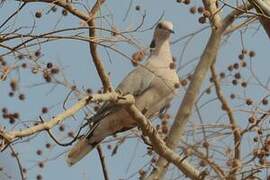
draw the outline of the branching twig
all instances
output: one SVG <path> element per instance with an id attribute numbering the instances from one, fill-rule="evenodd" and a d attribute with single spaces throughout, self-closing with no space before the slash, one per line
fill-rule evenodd
<path id="1" fill-rule="evenodd" d="M 25 180 L 23 172 L 23 168 L 17 153 L 11 145 L 9 145 L 10 151 L 11 149 L 12 154 L 16 160 L 19 168 L 20 175 L 22 180 Z"/>
<path id="2" fill-rule="evenodd" d="M 96 67 L 96 69 L 102 82 L 104 88 L 104 92 L 110 92 L 113 90 L 110 82 L 108 74 L 106 74 L 104 67 L 99 56 L 97 52 L 97 44 L 91 41 L 90 43 L 89 41 L 90 50 L 92 58 L 93 61 Z M 90 13 L 93 18 L 88 22 L 89 30 L 89 38 L 95 40 L 96 35 L 96 31 L 95 26 L 96 26 L 95 19 L 97 12 L 100 8 L 100 6 L 106 1 L 104 0 L 97 0 Z"/>
<path id="3" fill-rule="evenodd" d="M 223 95 L 218 77 L 213 63 L 210 69 L 211 69 L 211 73 L 217 96 L 220 101 L 222 105 L 222 107 L 226 112 L 229 119 L 232 131 L 234 138 L 234 158 L 235 164 L 234 162 L 231 171 L 229 172 L 229 176 L 234 176 L 237 171 L 240 167 L 235 165 L 239 165 L 240 164 L 235 162 L 240 162 L 241 158 L 241 151 L 240 147 L 241 139 L 241 134 L 234 116 L 233 113 L 233 112 L 224 96 Z"/>

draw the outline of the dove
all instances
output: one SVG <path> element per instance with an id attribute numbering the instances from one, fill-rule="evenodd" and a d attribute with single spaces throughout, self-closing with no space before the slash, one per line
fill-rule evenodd
<path id="1" fill-rule="evenodd" d="M 157 115 L 163 108 L 167 106 L 176 94 L 176 88 L 179 87 L 179 78 L 176 71 L 170 48 L 170 37 L 171 33 L 174 33 L 172 23 L 168 21 L 161 21 L 156 25 L 154 32 L 153 39 L 151 44 L 152 50 L 148 58 L 144 64 L 140 64 L 129 73 L 116 88 L 116 91 L 123 95 L 132 94 L 135 99 L 135 106 L 144 114 L 146 118 L 150 119 Z M 96 114 L 89 119 L 92 123 L 88 132 L 80 138 L 70 150 L 67 155 L 66 161 L 70 167 L 79 161 L 105 139 L 105 138 L 120 132 L 123 132 L 136 127 L 136 123 L 132 116 L 128 113 L 123 105 L 118 105 L 111 102 L 105 102 L 97 112 Z"/>

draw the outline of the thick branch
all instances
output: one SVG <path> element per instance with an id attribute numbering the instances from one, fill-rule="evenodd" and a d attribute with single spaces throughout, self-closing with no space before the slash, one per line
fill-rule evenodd
<path id="1" fill-rule="evenodd" d="M 130 113 L 137 123 L 139 128 L 141 129 L 144 135 L 148 136 L 153 146 L 154 151 L 169 162 L 173 163 L 174 165 L 188 177 L 192 179 L 203 179 L 199 171 L 192 166 L 186 161 L 186 157 L 182 156 L 180 156 L 167 146 L 156 130 L 152 125 L 145 117 L 136 107 L 135 105 L 131 105 L 125 109 Z"/>
<path id="2" fill-rule="evenodd" d="M 203 2 L 205 9 L 209 11 L 211 15 L 210 19 L 211 25 L 215 27 L 216 28 L 220 27 L 222 22 L 221 23 L 220 9 L 217 7 L 216 2 L 215 0 L 214 1 L 212 0 L 203 0 Z"/>
<path id="3" fill-rule="evenodd" d="M 269 0 L 264 1 L 262 0 L 249 0 L 249 1 L 255 8 L 258 13 L 263 15 L 265 16 L 259 16 L 260 23 L 262 24 L 269 38 L 270 38 L 270 18 L 269 20 L 270 14 L 270 4 Z"/>

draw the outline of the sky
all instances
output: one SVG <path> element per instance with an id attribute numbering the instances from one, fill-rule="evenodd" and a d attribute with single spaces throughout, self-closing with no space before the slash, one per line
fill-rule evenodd
<path id="1" fill-rule="evenodd" d="M 103 16 L 121 30 L 127 30 L 137 26 L 141 22 L 142 14 L 146 15 L 142 30 L 150 27 L 164 14 L 162 18 L 173 22 L 175 34 L 172 38 L 173 41 L 207 26 L 198 23 L 198 15 L 189 14 L 189 7 L 194 6 L 200 6 L 201 2 L 197 1 L 188 6 L 171 1 L 151 0 L 144 1 L 140 0 L 115 0 L 106 2 L 98 15 Z M 68 167 L 65 162 L 65 155 L 56 157 L 69 149 L 65 147 L 58 147 L 46 149 L 45 144 L 52 141 L 44 131 L 27 143 L 20 143 L 15 146 L 23 163 L 27 168 L 28 179 L 35 179 L 37 174 L 41 174 L 45 180 L 56 179 L 79 179 L 102 180 L 103 176 L 100 166 L 98 154 L 94 151 L 72 168 Z M 67 89 L 60 85 L 56 86 L 43 84 L 42 76 L 33 76 L 28 69 L 12 73 L 9 79 L 20 77 L 20 85 L 19 92 L 24 93 L 27 98 L 24 102 L 8 97 L 9 89 L 9 81 L 0 82 L 0 93 L 4 95 L 0 99 L 0 108 L 8 107 L 13 111 L 21 111 L 21 121 L 37 121 L 41 107 L 48 106 L 51 112 L 43 117 L 47 119 L 63 111 L 62 104 L 68 93 Z M 64 76 L 70 83 L 75 83 L 80 90 L 91 88 L 96 91 L 102 86 L 90 56 L 88 44 L 80 41 L 62 40 L 44 44 L 40 46 L 42 55 L 39 61 L 44 67 L 47 62 L 52 62 L 63 68 Z M 146 147 L 140 138 L 132 138 L 120 146 L 116 155 L 111 156 L 111 150 L 104 148 L 109 175 L 112 180 L 129 178 L 138 179 L 137 175 L 132 176 L 145 164 L 149 163 L 149 158 L 145 153 Z M 55 28 L 77 27 L 81 24 L 78 19 L 69 14 L 65 18 L 61 14 L 61 7 L 54 13 L 45 14 L 49 7 L 46 3 L 31 3 L 10 23 L 11 29 L 20 26 L 30 26 L 35 22 L 34 34 L 44 33 Z M 269 66 L 268 56 L 269 46 L 269 39 L 260 26 L 256 22 L 247 30 L 243 29 L 244 34 L 242 38 L 246 48 L 256 52 L 256 62 L 253 67 L 257 75 L 263 82 L 267 81 L 269 74 L 267 67 Z M 201 55 L 209 36 L 209 28 L 190 39 L 186 39 L 172 45 L 172 51 L 177 60 L 178 67 Z M 133 67 L 129 60 L 114 52 L 110 51 L 110 57 L 104 48 L 98 48 L 106 69 L 109 73 L 114 88 Z M 235 62 L 241 49 L 241 39 L 240 32 L 235 32 L 223 40 L 217 63 L 217 69 L 223 71 L 231 63 Z M 19 179 L 18 169 L 15 160 L 10 158 L 10 152 L 7 150 L 0 154 L 0 166 L 6 167 L 7 174 L 11 174 L 13 179 Z M 66 131 L 61 133 L 57 128 L 52 129 L 58 138 L 66 141 L 65 136 L 68 130 L 77 130 L 83 116 L 83 111 L 75 115 L 76 119 L 70 118 L 65 125 Z M 153 30 L 149 30 L 135 33 L 130 36 L 137 40 L 142 47 L 148 47 L 151 41 Z M 7 1 L 2 6 L 0 10 L 0 22 L 2 22 L 19 6 L 19 2 Z M 239 91 L 240 95 L 253 97 L 257 99 L 268 92 L 251 88 L 247 91 Z M 119 43 L 115 47 L 130 56 L 138 49 L 127 43 Z M 209 122 L 220 114 L 211 111 L 212 105 L 214 109 L 218 105 L 214 103 L 202 109 L 202 115 L 209 117 Z M 175 112 L 184 94 L 184 90 L 182 88 L 173 102 L 172 112 Z M 185 77 L 196 66 L 196 62 L 180 70 L 179 77 Z M 43 16 L 39 20 L 34 17 L 35 11 L 43 11 Z M 38 161 L 45 161 L 45 168 L 36 167 Z M 43 149 L 42 157 L 36 155 L 36 149 Z M 6 58 L 11 62 L 17 61 L 12 54 Z M 233 87 L 225 91 L 226 95 L 238 89 Z M 100 27 L 108 27 L 107 22 L 98 22 Z M 67 103 L 68 107 L 76 102 L 74 97 Z M 198 124 L 198 118 L 194 115 L 191 120 Z M 0 172 L 0 179 L 7 179 L 6 175 Z M 0 116 L 0 124 L 8 125 Z M 94 1 L 86 1 L 90 8 Z M 101 36 L 109 36 L 103 32 L 97 32 Z M 135 10 L 135 6 L 140 6 L 140 11 Z M 238 121 L 243 127 L 246 122 Z M 203 88 L 207 87 L 208 81 L 206 80 Z M 130 5 L 130 10 L 126 18 L 125 17 Z M 30 48 L 31 52 L 39 47 Z M 0 48 L 0 54 L 6 51 Z M 186 51 L 181 55 L 184 47 Z M 22 32 L 30 30 L 26 28 Z M 17 127 L 23 128 L 22 124 Z M 202 103 L 208 101 L 204 99 Z M 224 12 L 229 11 L 225 8 Z M 13 42 L 8 44 L 12 46 Z"/>

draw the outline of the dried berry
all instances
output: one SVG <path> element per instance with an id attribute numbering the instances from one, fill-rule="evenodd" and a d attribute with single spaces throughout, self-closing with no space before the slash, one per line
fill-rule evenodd
<path id="1" fill-rule="evenodd" d="M 235 99 L 236 95 L 235 97 L 235 94 L 231 94 L 230 97 L 231 99 Z"/>
<path id="2" fill-rule="evenodd" d="M 41 18 L 42 16 L 42 10 L 41 12 L 40 10 L 36 12 L 35 15 L 36 18 Z"/>
<path id="3" fill-rule="evenodd" d="M 233 71 L 233 65 L 229 65 L 228 68 L 229 71 Z"/>
<path id="4" fill-rule="evenodd" d="M 53 66 L 54 65 L 50 62 L 48 63 L 46 64 L 48 65 L 46 65 L 48 69 L 52 68 Z"/>
<path id="5" fill-rule="evenodd" d="M 241 53 L 243 54 L 247 54 L 249 52 L 247 50 L 243 49 L 242 49 Z"/>
<path id="6" fill-rule="evenodd" d="M 244 58 L 244 54 L 239 54 L 238 58 L 241 60 L 245 59 Z"/>
<path id="7" fill-rule="evenodd" d="M 3 107 L 5 108 L 2 108 L 2 113 L 7 113 L 8 112 L 7 108 Z"/>
<path id="8" fill-rule="evenodd" d="M 27 64 L 25 63 L 24 63 L 20 66 L 23 68 L 27 68 Z"/>
<path id="9" fill-rule="evenodd" d="M 42 162 L 38 162 L 39 169 L 40 168 L 44 168 L 44 163 Z"/>
<path id="10" fill-rule="evenodd" d="M 74 138 L 75 136 L 74 137 L 74 132 L 70 131 L 69 133 L 68 131 L 68 137 Z"/>
<path id="11" fill-rule="evenodd" d="M 249 123 L 253 124 L 253 123 L 257 122 L 256 121 L 255 117 L 252 116 L 248 118 Z"/>
<path id="12" fill-rule="evenodd" d="M 92 89 L 88 88 L 86 91 L 87 94 L 92 94 Z"/>
<path id="13" fill-rule="evenodd" d="M 241 67 L 246 67 L 247 65 L 247 63 L 245 61 L 241 60 L 240 63 Z"/>
<path id="14" fill-rule="evenodd" d="M 256 55 L 255 51 L 250 51 L 249 54 L 250 57 L 254 57 Z"/>
<path id="15" fill-rule="evenodd" d="M 65 9 L 62 10 L 62 15 L 65 16 L 69 15 L 68 14 L 68 11 Z"/>
<path id="16" fill-rule="evenodd" d="M 10 86 L 12 91 L 16 91 L 17 89 L 17 80 L 16 79 L 12 79 L 10 83 Z"/>
<path id="17" fill-rule="evenodd" d="M 194 6 L 190 8 L 190 12 L 191 14 L 195 14 L 197 11 L 197 10 L 196 6 Z"/>
<path id="18" fill-rule="evenodd" d="M 52 146 L 51 145 L 50 143 L 46 143 L 45 147 L 48 149 Z"/>
<path id="19" fill-rule="evenodd" d="M 253 103 L 252 99 L 248 98 L 247 100 L 246 98 L 246 104 L 248 105 L 252 105 Z"/>
<path id="20" fill-rule="evenodd" d="M 140 5 L 136 5 L 135 8 L 136 11 L 140 11 L 141 8 Z"/>
<path id="21" fill-rule="evenodd" d="M 14 96 L 14 92 L 9 92 L 9 96 L 12 97 Z"/>
<path id="22" fill-rule="evenodd" d="M 21 101 L 25 100 L 25 95 L 24 94 L 20 94 L 19 96 L 19 100 L 23 100 Z"/>
<path id="23" fill-rule="evenodd" d="M 240 64 L 236 63 L 234 64 L 233 65 L 234 70 L 235 69 L 239 69 L 239 65 Z"/>
<path id="24" fill-rule="evenodd" d="M 39 51 L 38 49 L 36 52 L 35 50 L 35 55 L 36 57 L 40 57 L 41 53 L 40 49 Z"/>
<path id="25" fill-rule="evenodd" d="M 233 76 L 237 79 L 240 79 L 241 78 L 241 74 L 240 73 L 237 73 Z"/>
<path id="26" fill-rule="evenodd" d="M 191 0 L 184 0 L 183 3 L 187 5 L 190 4 Z"/>
<path id="27" fill-rule="evenodd" d="M 244 89 L 245 88 L 247 87 L 247 82 L 243 81 L 242 83 L 241 81 L 241 85 Z"/>
<path id="28" fill-rule="evenodd" d="M 38 174 L 36 177 L 37 180 L 42 180 L 42 175 Z"/>
<path id="29" fill-rule="evenodd" d="M 264 98 L 263 97 L 262 103 L 263 105 L 267 105 L 268 103 L 268 99 Z"/>
<path id="30" fill-rule="evenodd" d="M 220 78 L 223 79 L 225 78 L 225 73 L 223 72 L 220 73 Z"/>
<path id="31" fill-rule="evenodd" d="M 181 80 L 180 82 L 182 86 L 186 86 L 188 82 L 186 79 Z"/>
<path id="32" fill-rule="evenodd" d="M 202 16 L 200 17 L 199 17 L 198 21 L 200 21 L 198 22 L 202 24 L 206 23 L 206 17 Z"/>
<path id="33" fill-rule="evenodd" d="M 208 10 L 204 10 L 203 12 L 203 16 L 207 18 L 209 18 L 211 15 L 209 11 Z"/>
<path id="34" fill-rule="evenodd" d="M 200 8 L 199 6 L 197 10 L 199 13 L 203 13 L 204 11 L 204 7 L 200 6 Z"/>
<path id="35" fill-rule="evenodd" d="M 238 83 L 239 82 L 235 79 L 233 79 L 232 82 L 233 85 L 237 85 Z"/>
<path id="36" fill-rule="evenodd" d="M 38 149 L 36 152 L 36 154 L 40 156 L 41 154 L 42 156 L 42 150 Z"/>
<path id="37" fill-rule="evenodd" d="M 42 110 L 41 111 L 43 114 L 48 113 L 48 108 L 46 107 L 42 107 Z"/>
<path id="38" fill-rule="evenodd" d="M 60 125 L 59 127 L 59 131 L 64 131 L 65 129 L 64 125 Z"/>

